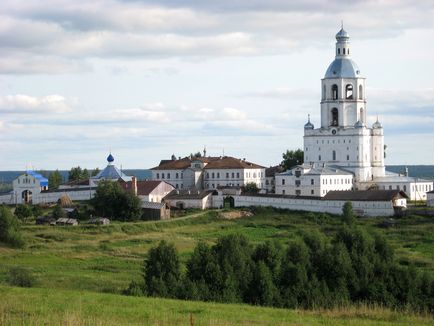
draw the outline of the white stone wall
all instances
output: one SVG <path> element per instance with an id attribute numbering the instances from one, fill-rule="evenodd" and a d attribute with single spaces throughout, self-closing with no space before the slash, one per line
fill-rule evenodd
<path id="1" fill-rule="evenodd" d="M 334 214 L 342 214 L 342 208 L 346 201 L 328 201 L 317 199 L 299 199 L 279 197 L 243 196 L 233 196 L 235 200 L 235 207 L 240 207 L 261 206 L 265 207 L 269 206 L 279 208 L 294 210 L 298 210 L 316 212 L 322 212 Z M 391 202 L 387 201 L 353 201 L 352 203 L 354 211 L 360 216 L 394 216 L 394 210 Z"/>
<path id="2" fill-rule="evenodd" d="M 204 169 L 204 189 L 215 189 L 220 186 L 237 186 L 242 187 L 248 183 L 255 183 L 259 189 L 265 188 L 265 168 L 258 169 Z"/>
<path id="3" fill-rule="evenodd" d="M 434 193 L 427 193 L 427 206 L 434 207 Z"/>
<path id="4" fill-rule="evenodd" d="M 7 193 L 9 194 L 4 194 L 0 195 L 0 204 L 6 204 L 8 205 L 17 203 L 15 201 L 15 197 L 14 193 Z"/>
<path id="5" fill-rule="evenodd" d="M 213 196 L 210 194 L 205 197 L 201 199 L 165 199 L 165 201 L 169 206 L 174 207 L 179 207 L 179 204 L 182 203 L 185 209 L 196 208 L 204 210 L 205 209 L 211 208 L 213 203 Z"/>

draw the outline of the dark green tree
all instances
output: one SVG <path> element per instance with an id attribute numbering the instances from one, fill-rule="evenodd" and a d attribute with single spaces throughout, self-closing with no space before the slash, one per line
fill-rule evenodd
<path id="1" fill-rule="evenodd" d="M 79 166 L 75 167 L 73 167 L 69 172 L 68 177 L 68 181 L 77 181 L 84 180 L 88 179 L 90 175 L 88 170 L 87 169 L 83 169 Z"/>
<path id="2" fill-rule="evenodd" d="M 287 170 L 297 165 L 303 164 L 304 160 L 304 152 L 300 149 L 296 149 L 298 150 L 288 150 L 284 153 L 282 154 L 283 160 L 281 163 L 285 170 Z"/>
<path id="3" fill-rule="evenodd" d="M 254 182 L 249 182 L 245 184 L 244 189 L 245 192 L 251 194 L 257 194 L 259 191 L 259 189 L 256 183 Z"/>
<path id="4" fill-rule="evenodd" d="M 49 184 L 49 189 L 57 189 L 60 184 L 62 184 L 63 180 L 63 178 L 59 171 L 59 170 L 56 169 L 56 170 L 50 173 L 48 178 Z"/>
<path id="5" fill-rule="evenodd" d="M 249 288 L 247 302 L 257 305 L 270 306 L 274 306 L 278 305 L 279 299 L 279 293 L 277 288 L 274 282 L 272 273 L 268 267 L 262 259 L 254 265 L 252 278 L 251 283 Z"/>
<path id="6" fill-rule="evenodd" d="M 181 276 L 180 263 L 178 254 L 173 244 L 169 244 L 164 240 L 159 243 L 158 246 L 150 249 L 144 263 L 144 284 L 146 293 L 151 296 L 172 297 L 172 298 L 176 297 L 179 288 Z"/>
<path id="7" fill-rule="evenodd" d="M 345 203 L 342 209 L 342 221 L 348 225 L 352 225 L 354 224 L 356 220 L 355 215 L 353 211 L 352 203 L 348 201 L 348 202 Z"/>
<path id="8" fill-rule="evenodd" d="M 16 217 L 23 221 L 25 221 L 25 220 L 33 215 L 32 207 L 28 205 L 24 204 L 20 204 L 16 206 L 15 211 L 14 213 Z"/>
<path id="9" fill-rule="evenodd" d="M 38 217 L 42 215 L 43 214 L 43 210 L 42 210 L 41 206 L 38 205 L 34 205 L 32 208 L 32 214 L 33 216 Z"/>
<path id="10" fill-rule="evenodd" d="M 8 244 L 14 247 L 22 247 L 24 244 L 20 231 L 20 223 L 18 219 L 13 215 L 9 208 L 2 205 L 0 208 L 0 242 Z"/>
<path id="11" fill-rule="evenodd" d="M 63 218 L 67 217 L 67 213 L 65 211 L 60 205 L 56 205 L 52 212 L 52 217 L 56 219 Z"/>
<path id="12" fill-rule="evenodd" d="M 97 215 L 125 221 L 130 220 L 138 220 L 141 216 L 141 204 L 140 200 L 137 196 L 130 192 L 125 191 L 117 182 L 114 182 L 105 180 L 99 183 L 94 196 L 91 201 Z"/>

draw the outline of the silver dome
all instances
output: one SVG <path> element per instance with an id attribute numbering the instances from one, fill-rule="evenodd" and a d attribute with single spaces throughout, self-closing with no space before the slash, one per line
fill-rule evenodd
<path id="1" fill-rule="evenodd" d="M 382 124 L 378 121 L 378 118 L 377 120 L 372 126 L 373 129 L 378 129 L 382 128 Z"/>
<path id="2" fill-rule="evenodd" d="M 338 40 L 343 38 L 348 39 L 349 39 L 349 35 L 348 32 L 346 32 L 342 27 L 341 29 L 336 35 L 336 39 Z"/>
<path id="3" fill-rule="evenodd" d="M 314 129 L 314 125 L 309 121 L 304 125 L 304 129 Z"/>
<path id="4" fill-rule="evenodd" d="M 357 65 L 353 60 L 346 58 L 336 58 L 330 65 L 326 71 L 325 78 L 355 78 L 360 77 L 360 73 L 359 69 Z"/>
<path id="5" fill-rule="evenodd" d="M 363 128 L 365 127 L 364 123 L 359 120 L 355 123 L 354 127 L 357 128 Z"/>

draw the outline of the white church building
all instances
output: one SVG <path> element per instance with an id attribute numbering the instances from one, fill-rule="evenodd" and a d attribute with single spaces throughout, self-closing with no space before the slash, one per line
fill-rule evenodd
<path id="1" fill-rule="evenodd" d="M 304 127 L 304 164 L 286 172 L 276 175 L 276 193 L 324 197 L 328 191 L 339 190 L 364 190 L 369 189 L 392 190 L 403 190 L 411 200 L 426 200 L 426 192 L 433 190 L 433 182 L 392 173 L 385 171 L 384 152 L 384 134 L 382 125 L 378 120 L 371 126 L 367 125 L 366 81 L 358 67 L 351 57 L 349 34 L 342 28 L 336 35 L 335 59 L 329 66 L 321 83 L 321 123 L 319 128 L 315 128 L 309 117 Z M 348 178 L 349 174 L 353 176 L 349 182 Z"/>

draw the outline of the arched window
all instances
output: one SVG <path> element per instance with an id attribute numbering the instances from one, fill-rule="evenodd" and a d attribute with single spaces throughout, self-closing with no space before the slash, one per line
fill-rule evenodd
<path id="1" fill-rule="evenodd" d="M 346 87 L 346 99 L 353 99 L 353 85 L 351 84 L 347 84 Z"/>
<path id="2" fill-rule="evenodd" d="M 359 85 L 359 93 L 358 91 L 359 94 L 358 95 L 359 99 L 363 99 L 363 89 L 362 85 Z"/>
<path id="3" fill-rule="evenodd" d="M 331 126 L 338 126 L 338 110 L 337 108 L 333 108 L 331 111 L 332 118 L 331 121 Z"/>
<path id="4" fill-rule="evenodd" d="M 340 55 L 340 48 L 338 48 L 338 55 Z"/>
<path id="5" fill-rule="evenodd" d="M 364 112 L 363 108 L 360 108 L 360 119 L 358 119 L 362 122 L 364 122 Z"/>
<path id="6" fill-rule="evenodd" d="M 338 87 L 335 83 L 333 86 L 332 84 L 332 98 L 333 100 L 337 100 L 338 98 Z"/>
<path id="7" fill-rule="evenodd" d="M 335 161 L 336 161 L 336 152 L 334 149 L 332 152 L 332 160 Z"/>
<path id="8" fill-rule="evenodd" d="M 322 99 L 325 100 L 326 98 L 326 87 L 324 84 L 323 89 Z"/>
<path id="9" fill-rule="evenodd" d="M 343 48 L 343 53 L 345 56 L 345 48 Z"/>

